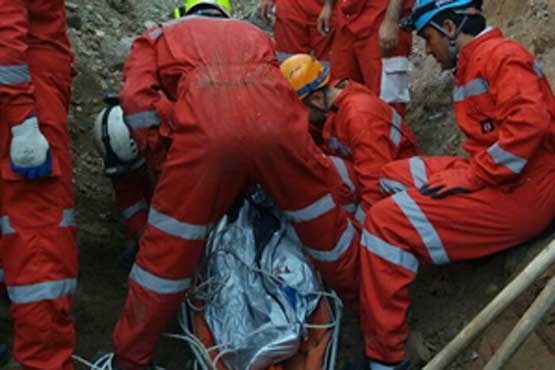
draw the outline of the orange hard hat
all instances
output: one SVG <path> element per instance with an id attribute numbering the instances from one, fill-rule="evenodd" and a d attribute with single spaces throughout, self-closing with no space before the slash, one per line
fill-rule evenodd
<path id="1" fill-rule="evenodd" d="M 295 91 L 298 97 L 302 99 L 312 92 L 326 85 L 330 79 L 329 67 L 327 63 L 322 63 L 310 55 L 308 54 L 296 54 L 286 59 L 281 63 L 280 68 L 283 75 L 289 82 Z"/>

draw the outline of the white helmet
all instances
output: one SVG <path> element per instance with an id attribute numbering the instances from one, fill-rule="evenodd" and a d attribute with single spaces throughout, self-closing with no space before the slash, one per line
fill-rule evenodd
<path id="1" fill-rule="evenodd" d="M 111 105 L 101 111 L 96 118 L 93 130 L 93 139 L 98 152 L 103 157 L 105 170 L 104 168 L 105 175 L 110 177 L 122 175 L 144 164 L 144 159 L 140 157 L 137 144 L 131 135 L 131 133 L 123 118 L 123 111 L 119 105 Z"/>

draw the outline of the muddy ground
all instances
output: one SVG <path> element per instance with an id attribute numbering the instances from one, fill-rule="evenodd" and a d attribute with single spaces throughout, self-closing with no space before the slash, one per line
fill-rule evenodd
<path id="1" fill-rule="evenodd" d="M 80 282 L 76 298 L 74 315 L 78 334 L 77 354 L 90 359 L 97 351 L 111 349 L 111 332 L 123 305 L 126 292 L 126 273 L 117 267 L 117 259 L 125 240 L 122 225 L 114 209 L 110 183 L 101 175 L 101 162 L 94 154 L 89 135 L 96 111 L 100 111 L 102 92 L 117 91 L 120 85 L 122 64 L 133 36 L 141 33 L 147 20 L 163 20 L 177 2 L 172 0 L 67 0 L 69 31 L 77 58 L 75 65 L 79 73 L 74 82 L 73 100 L 69 120 L 73 143 L 76 207 L 79 230 L 78 242 L 80 257 Z M 510 252 L 470 262 L 445 267 L 424 269 L 411 289 L 413 300 L 410 315 L 411 336 L 410 349 L 414 356 L 426 360 L 439 350 L 515 276 L 524 266 L 552 237 L 552 230 L 537 239 Z M 413 101 L 409 108 L 408 120 L 427 154 L 460 154 L 461 135 L 455 127 L 451 105 L 451 78 L 449 73 L 440 74 L 437 65 L 423 53 L 421 43 L 417 41 L 412 59 L 416 71 L 412 83 Z M 507 35 L 521 41 L 534 52 L 551 81 L 555 83 L 555 0 L 485 0 L 486 11 L 493 24 L 503 27 Z M 458 359 L 451 369 L 480 370 L 551 275 L 555 274 L 554 270 L 548 273 L 512 305 L 500 319 Z M 555 313 L 553 309 L 507 367 L 508 370 L 555 370 Z M 156 360 L 170 369 L 191 369 L 191 356 L 180 341 L 163 339 Z M 361 352 L 356 318 L 347 312 L 341 337 L 340 364 L 345 363 Z M 238 7 L 240 17 L 256 21 L 254 0 L 241 0 Z M 0 319 L 0 340 L 10 341 L 11 323 L 4 313 Z M 76 364 L 77 369 L 86 367 Z"/>

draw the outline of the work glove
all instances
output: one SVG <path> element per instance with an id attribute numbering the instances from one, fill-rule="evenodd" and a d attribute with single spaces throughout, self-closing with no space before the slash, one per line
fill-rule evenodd
<path id="1" fill-rule="evenodd" d="M 486 184 L 481 180 L 475 176 L 474 177 L 468 169 L 452 169 L 437 173 L 431 176 L 427 184 L 420 188 L 420 193 L 429 196 L 434 199 L 441 199 L 453 194 L 468 193 L 474 192 L 483 188 Z"/>
<path id="2" fill-rule="evenodd" d="M 30 116 L 22 123 L 11 128 L 12 138 L 10 146 L 10 162 L 12 171 L 26 178 L 32 180 L 44 177 L 50 174 L 52 170 L 52 164 L 49 143 L 41 132 L 38 123 L 36 116 Z"/>

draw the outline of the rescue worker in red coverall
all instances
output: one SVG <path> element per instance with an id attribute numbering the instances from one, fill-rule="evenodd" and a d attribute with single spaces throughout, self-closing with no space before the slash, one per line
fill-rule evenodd
<path id="1" fill-rule="evenodd" d="M 419 148 L 410 129 L 397 112 L 364 86 L 355 82 L 346 80 L 330 82 L 329 68 L 308 54 L 297 54 L 285 60 L 280 67 L 283 75 L 288 80 L 299 97 L 309 109 L 309 118 L 312 125 L 316 126 L 322 138 L 322 146 L 325 153 L 336 156 L 353 163 L 355 175 L 360 185 L 362 200 L 354 216 L 359 222 L 363 223 L 366 212 L 374 203 L 383 198 L 379 183 L 380 171 L 383 165 L 397 159 L 408 158 L 419 154 Z"/>
<path id="2" fill-rule="evenodd" d="M 400 114 L 404 117 L 406 104 L 410 99 L 408 88 L 409 78 L 409 63 L 408 59 L 412 46 L 412 37 L 411 32 L 399 29 L 399 22 L 402 16 L 408 15 L 415 0 L 341 0 L 334 9 L 335 0 L 324 0 L 322 9 L 317 22 L 318 31 L 323 35 L 330 34 L 332 27 L 331 23 L 332 13 L 338 13 L 334 15 L 335 27 L 331 49 L 331 63 L 332 79 L 342 79 L 346 78 L 363 84 L 389 104 L 395 107 Z"/>
<path id="3" fill-rule="evenodd" d="M 104 173 L 112 182 L 117 207 L 127 229 L 127 238 L 125 242 L 125 247 L 119 257 L 119 266 L 126 270 L 131 270 L 138 248 L 138 241 L 147 223 L 147 217 L 150 201 L 167 149 L 166 145 L 160 147 L 160 152 L 155 156 L 149 156 L 149 163 L 139 153 L 138 145 L 131 135 L 131 131 L 124 121 L 123 111 L 119 105 L 119 100 L 116 95 L 106 95 L 105 100 L 108 106 L 97 115 L 92 134 L 95 146 L 104 163 Z"/>
<path id="4" fill-rule="evenodd" d="M 73 57 L 66 31 L 65 5 L 63 0 L 0 0 L 0 218 L 1 222 L 0 255 L 14 322 L 14 356 L 24 369 L 45 370 L 72 369 L 71 358 L 74 349 L 75 339 L 71 311 L 77 276 L 77 258 L 73 212 L 72 177 L 70 143 L 67 127 L 67 112 L 70 100 Z"/>
<path id="5" fill-rule="evenodd" d="M 136 262 L 130 274 L 128 299 L 114 332 L 115 353 L 98 358 L 96 366 L 104 366 L 113 360 L 115 368 L 126 370 L 145 369 L 150 364 L 156 342 L 190 286 L 192 276 L 200 258 L 210 226 L 220 219 L 240 192 L 253 183 L 259 183 L 288 215 L 308 253 L 320 257 L 318 267 L 328 283 L 348 300 L 357 298 L 357 262 L 359 246 L 359 233 L 335 200 L 335 193 L 341 191 L 341 180 L 329 159 L 316 147 L 308 133 L 306 110 L 281 74 L 270 38 L 260 29 L 241 21 L 229 19 L 231 8 L 226 0 L 189 0 L 185 5 L 188 16 L 153 28 L 136 40 L 124 69 L 125 83 L 120 95 L 126 123 L 132 128 L 140 150 L 157 136 L 165 123 L 169 122 L 172 141 L 149 211 L 148 224 L 142 237 Z M 165 97 L 175 102 L 171 120 L 160 120 L 160 107 L 167 104 Z"/>
<path id="6" fill-rule="evenodd" d="M 98 115 L 93 130 L 93 140 L 96 148 L 104 163 L 104 174 L 111 179 L 117 208 L 126 226 L 128 238 L 125 242 L 125 247 L 119 257 L 119 265 L 125 270 L 130 270 L 138 250 L 138 242 L 147 223 L 147 217 L 153 191 L 161 171 L 161 168 L 172 139 L 165 136 L 155 154 L 147 157 L 148 161 L 139 154 L 138 147 L 123 119 L 123 113 L 117 98 L 109 97 L 108 102 L 109 106 L 101 111 Z M 340 202 L 347 213 L 353 213 L 359 199 L 359 192 L 354 171 L 351 164 L 338 157 L 331 158 L 346 187 L 351 190 L 351 194 L 345 194 L 344 200 Z"/>
<path id="7" fill-rule="evenodd" d="M 309 53 L 314 55 L 317 59 L 322 60 L 329 61 L 332 38 L 332 33 L 323 35 L 318 32 L 317 27 L 317 20 L 322 7 L 322 0 L 261 0 L 259 6 L 262 17 L 266 23 L 270 24 L 271 20 L 269 14 L 275 5 L 275 20 L 274 29 L 275 49 L 279 60 L 283 60 L 292 54 L 303 53 Z"/>
<path id="8" fill-rule="evenodd" d="M 555 214 L 555 99 L 549 83 L 533 56 L 521 45 L 505 38 L 499 29 L 486 27 L 486 21 L 480 13 L 481 1 L 457 0 L 438 2 L 434 0 L 418 0 L 411 16 L 411 23 L 426 43 L 426 51 L 435 58 L 444 70 L 455 68 L 455 85 L 453 95 L 457 124 L 467 137 L 464 146 L 470 157 L 417 157 L 388 164 L 383 169 L 383 179 L 394 186 L 386 186 L 394 195 L 375 204 L 368 213 L 361 241 L 361 307 L 366 310 L 361 316 L 365 337 L 366 354 L 371 360 L 371 369 L 389 369 L 404 358 L 403 346 L 409 333 L 406 318 L 409 301 L 408 285 L 414 280 L 420 264 L 440 264 L 477 258 L 508 249 L 528 240 L 544 230 Z"/>

